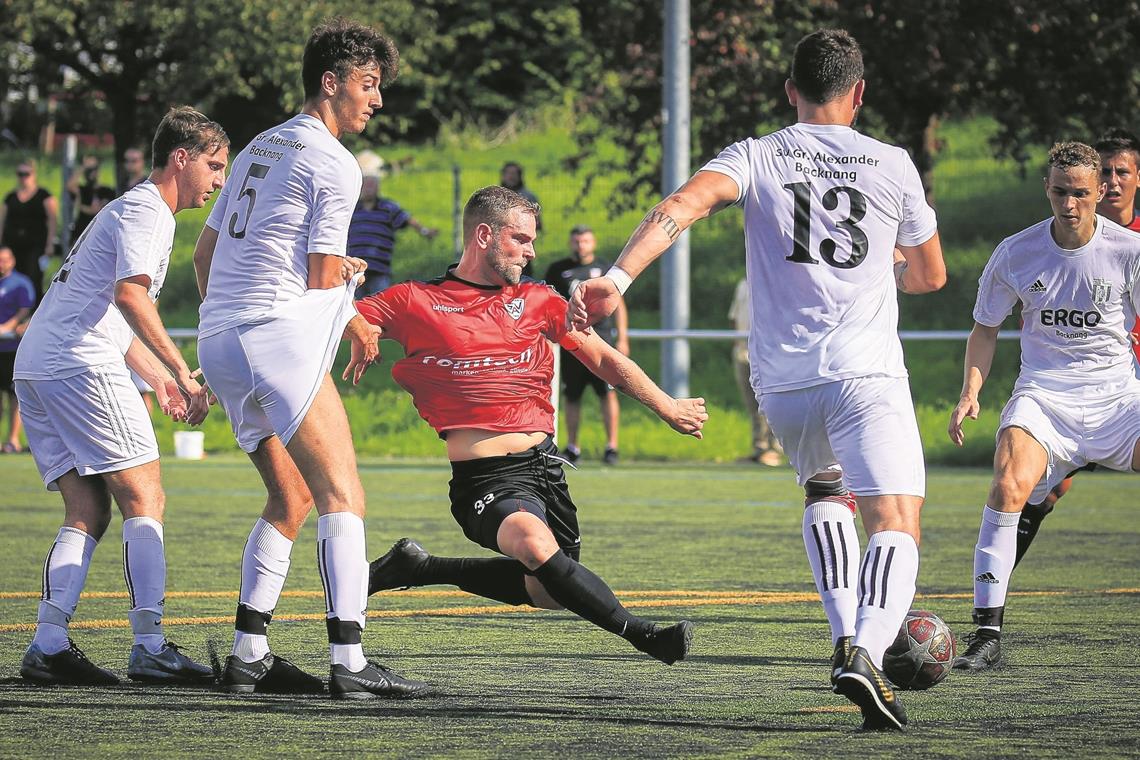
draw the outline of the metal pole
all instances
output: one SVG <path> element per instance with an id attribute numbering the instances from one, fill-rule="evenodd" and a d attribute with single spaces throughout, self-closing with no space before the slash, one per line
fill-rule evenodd
<path id="1" fill-rule="evenodd" d="M 75 170 L 78 147 L 76 134 L 67 135 L 64 145 L 63 165 L 61 174 L 62 184 L 60 195 L 60 205 L 61 217 L 58 229 L 58 234 L 62 255 L 65 259 L 69 252 L 71 243 L 70 236 L 75 211 L 71 195 L 66 188 L 68 181 Z"/>
<path id="2" fill-rule="evenodd" d="M 664 26 L 663 118 L 664 130 L 662 192 L 665 197 L 677 189 L 690 177 L 690 58 L 689 54 L 690 14 L 689 0 L 666 0 Z M 663 330 L 687 330 L 690 322 L 689 236 L 686 230 L 664 256 L 660 293 Z M 662 348 L 662 387 L 674 397 L 688 396 L 690 355 L 688 340 L 680 338 L 664 341 Z"/>
<path id="3" fill-rule="evenodd" d="M 453 188 L 453 244 L 455 259 L 458 260 L 462 254 L 463 246 L 462 219 L 461 180 L 461 167 L 456 163 L 452 168 Z"/>

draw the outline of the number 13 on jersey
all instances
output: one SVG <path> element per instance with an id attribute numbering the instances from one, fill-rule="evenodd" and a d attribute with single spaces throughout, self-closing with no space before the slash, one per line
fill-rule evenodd
<path id="1" fill-rule="evenodd" d="M 846 194 L 849 202 L 848 217 L 834 220 L 835 225 L 848 234 L 850 241 L 850 254 L 842 261 L 836 256 L 837 242 L 829 237 L 819 241 L 819 255 L 831 266 L 843 269 L 856 268 L 865 258 L 868 251 L 868 239 L 866 233 L 857 224 L 866 216 L 867 202 L 865 196 L 855 188 L 847 186 L 835 186 L 822 195 L 821 203 L 826 211 L 833 211 L 838 207 L 840 194 Z M 793 251 L 785 260 L 802 264 L 818 264 L 819 260 L 813 257 L 811 250 L 811 185 L 808 181 L 785 184 L 784 188 L 792 192 L 794 199 L 793 228 Z"/>

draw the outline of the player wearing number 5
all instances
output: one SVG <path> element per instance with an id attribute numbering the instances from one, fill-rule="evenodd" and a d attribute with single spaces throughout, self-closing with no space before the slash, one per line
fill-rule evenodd
<path id="1" fill-rule="evenodd" d="M 570 317 L 576 327 L 591 323 L 612 311 L 619 294 L 691 224 L 731 204 L 743 207 L 752 314 L 750 342 L 751 384 L 807 495 L 802 537 L 836 644 L 831 673 L 835 689 L 860 706 L 867 728 L 900 729 L 906 714 L 880 672 L 882 654 L 894 638 L 912 601 L 918 567 L 919 517 L 925 490 L 924 462 L 897 330 L 897 288 L 911 294 L 938 290 L 946 280 L 934 212 L 927 204 L 917 171 L 905 151 L 868 138 L 851 128 L 864 96 L 862 56 L 854 39 L 842 30 L 815 31 L 797 44 L 786 90 L 799 122 L 784 130 L 731 145 L 653 209 L 636 230 L 608 276 L 584 283 L 572 298 Z M 870 541 L 860 565 L 852 491 Z M 896 246 L 905 260 L 892 263 Z"/>
<path id="2" fill-rule="evenodd" d="M 357 260 L 345 258 L 349 224 L 360 192 L 361 172 L 354 156 L 338 140 L 344 134 L 361 132 L 382 103 L 381 88 L 397 76 L 398 54 L 393 42 L 369 28 L 340 19 L 316 28 L 306 45 L 302 67 L 305 101 L 301 114 L 260 134 L 241 153 L 199 239 L 194 258 L 201 296 L 199 357 L 208 382 L 225 409 L 240 447 L 249 454 L 267 489 L 267 504 L 249 535 L 243 555 L 234 647 L 221 679 L 224 687 L 235 692 L 321 691 L 323 683 L 271 653 L 266 631 L 288 572 L 294 539 L 314 505 L 317 511 L 318 562 L 326 599 L 326 621 L 331 660 L 329 691 L 335 697 L 412 696 L 426 688 L 365 659 L 361 643 L 367 592 L 364 502 L 348 420 L 328 370 L 343 333 L 353 339 L 353 356 L 365 363 L 375 357 L 378 334 L 356 312 L 353 301 Z"/>

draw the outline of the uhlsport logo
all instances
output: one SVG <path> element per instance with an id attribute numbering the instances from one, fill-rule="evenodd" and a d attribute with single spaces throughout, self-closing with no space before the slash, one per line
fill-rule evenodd
<path id="1" fill-rule="evenodd" d="M 516 298 L 504 305 L 504 307 L 509 316 L 515 320 L 519 320 L 523 312 L 525 304 L 524 300 L 521 298 Z"/>

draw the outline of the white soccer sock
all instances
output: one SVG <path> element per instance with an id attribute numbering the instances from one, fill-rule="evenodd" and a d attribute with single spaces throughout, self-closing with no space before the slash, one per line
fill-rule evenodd
<path id="1" fill-rule="evenodd" d="M 263 519 L 259 518 L 248 536 L 243 555 L 239 604 L 259 613 L 271 614 L 277 605 L 289 570 L 293 542 L 278 531 L 274 526 Z M 270 651 L 267 634 L 236 630 L 232 654 L 247 662 L 253 662 L 264 658 Z"/>
<path id="2" fill-rule="evenodd" d="M 68 626 L 77 606 L 78 600 L 85 583 L 91 559 L 97 543 L 96 539 L 81 530 L 71 527 L 61 527 L 46 558 L 43 571 L 41 601 L 39 605 L 36 629 L 33 642 L 40 650 L 48 654 L 58 653 L 68 648 Z"/>
<path id="3" fill-rule="evenodd" d="M 882 666 L 882 658 L 885 651 L 895 639 L 913 600 L 919 564 L 918 548 L 912 536 L 902 531 L 880 531 L 870 536 L 860 571 L 859 584 L 859 604 L 857 612 L 856 631 L 853 645 L 864 648 L 877 668 Z"/>
<path id="4" fill-rule="evenodd" d="M 325 592 L 330 643 L 330 656 L 333 664 L 343 665 L 353 672 L 359 671 L 367 664 L 360 641 L 360 632 L 364 627 L 367 598 L 368 568 L 364 522 L 359 516 L 346 512 L 337 512 L 320 516 L 318 520 L 318 564 Z"/>
<path id="5" fill-rule="evenodd" d="M 806 552 L 823 606 L 830 625 L 833 645 L 842 637 L 854 635 L 856 618 L 859 541 L 853 514 L 846 505 L 826 500 L 809 504 L 804 511 L 802 530 Z"/>
<path id="6" fill-rule="evenodd" d="M 157 520 L 147 517 L 134 517 L 123 521 L 123 550 L 124 574 L 132 606 L 128 615 L 134 635 L 134 644 L 142 644 L 151 654 L 160 651 L 166 642 L 162 627 L 166 577 L 166 567 L 163 539 L 163 525 Z"/>
<path id="7" fill-rule="evenodd" d="M 974 596 L 976 608 L 1004 607 L 1016 555 L 1017 533 L 1021 512 L 1000 512 L 985 505 L 974 555 Z M 987 625 L 981 627 L 999 631 L 1000 625 Z"/>

